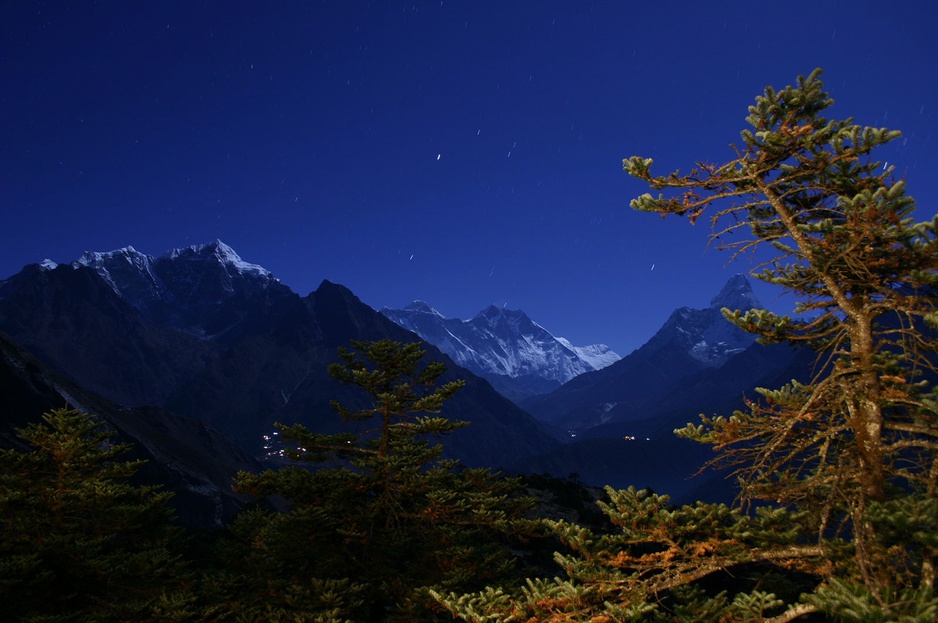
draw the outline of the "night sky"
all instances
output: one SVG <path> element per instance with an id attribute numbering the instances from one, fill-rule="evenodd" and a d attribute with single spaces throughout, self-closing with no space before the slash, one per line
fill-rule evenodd
<path id="1" fill-rule="evenodd" d="M 105 251 L 130 245 L 148 255 L 220 238 L 248 261 L 262 265 L 303 296 L 325 279 L 345 285 L 372 307 L 400 307 L 421 298 L 449 317 L 469 318 L 492 303 L 523 310 L 550 331 L 579 345 L 604 342 L 624 356 L 647 339 L 677 306 L 704 307 L 730 276 L 750 267 L 705 246 L 709 226 L 633 212 L 627 202 L 648 189 L 622 172 L 623 157 L 654 157 L 658 173 L 731 158 L 749 106 L 768 84 L 781 88 L 820 65 L 835 105 L 828 116 L 901 130 L 905 136 L 879 153 L 907 182 L 924 218 L 935 213 L 938 136 L 938 4 L 931 0 L 618 2 L 477 0 L 273 2 L 169 1 L 38 2 L 7 0 L 0 9 L 0 279 L 45 258 L 68 263 L 86 250 Z M 763 285 L 756 294 L 772 307 L 777 290 Z"/>

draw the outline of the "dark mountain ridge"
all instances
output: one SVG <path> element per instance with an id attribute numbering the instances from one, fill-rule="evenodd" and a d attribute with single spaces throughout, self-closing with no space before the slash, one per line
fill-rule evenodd
<path id="1" fill-rule="evenodd" d="M 325 368 L 337 360 L 337 348 L 356 340 L 418 341 L 417 337 L 362 303 L 344 287 L 324 281 L 316 291 L 301 298 L 261 268 L 243 261 L 228 247 L 219 242 L 171 252 L 155 259 L 128 248 L 108 253 L 87 254 L 71 265 L 33 265 L 0 284 L 0 329 L 78 384 L 121 404 L 135 406 L 154 405 L 205 422 L 253 453 L 261 452 L 264 436 L 271 434 L 274 422 L 299 423 L 329 433 L 345 426 L 327 403 L 332 399 L 354 404 L 363 398 L 330 377 Z M 500 466 L 522 453 L 546 452 L 558 444 L 533 418 L 493 390 L 487 382 L 458 367 L 434 347 L 427 345 L 428 358 L 444 361 L 449 368 L 446 379 L 465 378 L 468 385 L 446 407 L 445 414 L 470 421 L 473 425 L 452 434 L 446 444 L 449 455 L 473 465 Z"/>
<path id="2" fill-rule="evenodd" d="M 522 406 L 541 420 L 550 422 L 558 429 L 574 434 L 611 422 L 642 420 L 655 417 L 662 404 L 672 400 L 676 393 L 682 395 L 681 386 L 696 375 L 719 368 L 752 346 L 756 339 L 734 326 L 723 317 L 721 308 L 748 309 L 761 307 L 744 275 L 734 275 L 705 309 L 680 308 L 674 311 L 658 332 L 641 347 L 608 367 L 576 377 L 549 395 L 522 402 Z"/>
<path id="3" fill-rule="evenodd" d="M 217 240 L 211 243 L 172 250 L 159 257 L 148 256 L 128 247 L 105 253 L 86 253 L 71 264 L 72 268 L 86 266 L 92 269 L 124 300 L 141 311 L 151 321 L 203 337 L 230 341 L 238 336 L 225 336 L 226 332 L 239 325 L 252 310 L 250 301 L 259 294 L 281 296 L 290 293 L 270 272 L 257 265 L 245 262 L 228 246 Z"/>
<path id="4" fill-rule="evenodd" d="M 256 460 L 217 432 L 201 423 L 155 407 L 128 408 L 117 405 L 74 384 L 55 373 L 4 334 L 0 332 L 0 390 L 4 397 L 4 408 L 0 415 L 0 447 L 27 449 L 14 431 L 40 419 L 42 413 L 66 406 L 94 414 L 105 422 L 118 441 L 132 444 L 126 459 L 143 459 L 147 461 L 135 477 L 137 484 L 161 485 L 175 494 L 171 502 L 182 524 L 202 528 L 216 528 L 234 516 L 246 501 L 231 490 L 232 477 L 239 471 L 257 471 L 260 467 Z"/>
<path id="5" fill-rule="evenodd" d="M 569 469 L 576 471 L 585 482 L 607 484 L 619 488 L 628 486 L 649 487 L 660 493 L 668 493 L 675 502 L 688 503 L 698 500 L 730 502 L 736 495 L 735 485 L 727 473 L 707 471 L 697 475 L 701 466 L 715 456 L 711 447 L 676 437 L 673 431 L 690 423 L 699 423 L 701 415 L 731 415 L 735 409 L 744 409 L 745 397 L 756 398 L 755 387 L 779 388 L 793 379 L 807 381 L 814 370 L 816 353 L 783 345 L 763 346 L 755 344 L 719 368 L 706 368 L 683 378 L 682 382 L 659 389 L 656 397 L 650 391 L 643 406 L 648 417 L 607 422 L 589 428 L 568 433 L 569 443 L 554 452 L 525 458 L 525 467 L 533 472 Z"/>
<path id="6" fill-rule="evenodd" d="M 354 388 L 344 387 L 329 376 L 326 367 L 337 360 L 337 349 L 355 340 L 415 341 L 420 338 L 359 301 L 348 289 L 327 281 L 303 298 L 258 266 L 242 261 L 232 249 L 217 241 L 153 258 L 128 248 L 106 253 L 94 253 L 68 265 L 36 264 L 0 283 L 0 328 L 78 384 L 117 402 L 134 407 L 153 406 L 151 425 L 155 426 L 164 409 L 201 421 L 257 455 L 263 455 L 274 423 L 301 423 L 322 433 L 349 429 L 328 405 L 332 398 L 353 407 L 365 406 Z M 575 376 L 546 398 L 531 403 L 531 410 L 572 442 L 563 446 L 536 420 L 494 390 L 489 382 L 460 367 L 433 345 L 425 344 L 429 359 L 444 361 L 449 369 L 442 381 L 464 378 L 468 386 L 445 406 L 448 416 L 471 421 L 473 425 L 450 434 L 445 443 L 447 454 L 468 464 L 566 476 L 574 471 L 591 484 L 654 486 L 657 490 L 688 492 L 698 485 L 684 482 L 704 462 L 707 449 L 675 439 L 670 430 L 696 419 L 701 410 L 732 408 L 755 386 L 789 371 L 794 355 L 783 347 L 765 349 L 725 320 L 719 309 L 759 306 L 746 279 L 736 275 L 704 310 L 678 308 L 653 338 L 626 358 L 604 368 Z M 533 336 L 539 327 L 521 312 L 491 307 L 479 315 L 484 330 L 502 350 L 500 362 L 507 365 L 524 357 L 509 351 L 516 335 Z M 527 354 L 544 352 L 539 345 Z"/>

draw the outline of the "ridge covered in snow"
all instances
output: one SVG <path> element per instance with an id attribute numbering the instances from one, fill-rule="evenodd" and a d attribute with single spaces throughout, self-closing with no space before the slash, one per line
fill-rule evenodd
<path id="1" fill-rule="evenodd" d="M 650 340 L 649 344 L 668 341 L 672 341 L 680 345 L 693 358 L 710 367 L 719 367 L 731 357 L 743 351 L 755 342 L 755 336 L 743 331 L 728 321 L 722 314 L 722 308 L 746 311 L 763 307 L 753 292 L 749 280 L 745 275 L 737 274 L 729 279 L 720 292 L 712 299 L 709 307 L 705 309 L 697 309 L 682 307 L 674 311 L 660 331 Z"/>
<path id="2" fill-rule="evenodd" d="M 578 357 L 592 366 L 596 370 L 601 369 L 613 363 L 621 358 L 618 354 L 612 351 L 604 344 L 597 344 L 580 347 L 572 345 L 566 338 L 560 337 L 555 338 L 563 345 L 576 353 Z"/>
<path id="3" fill-rule="evenodd" d="M 112 272 L 120 273 L 131 267 L 136 270 L 151 273 L 155 265 L 168 262 L 211 262 L 227 267 L 233 273 L 265 279 L 273 279 L 272 273 L 256 264 L 246 262 L 229 246 L 218 239 L 211 243 L 194 245 L 188 247 L 171 249 L 157 258 L 137 251 L 132 245 L 107 252 L 84 252 L 82 256 L 71 263 L 71 267 L 87 266 L 93 268 L 110 282 L 114 284 Z M 57 264 L 46 259 L 43 264 L 54 268 Z"/>
<path id="4" fill-rule="evenodd" d="M 172 260 L 189 260 L 195 258 L 203 259 L 210 258 L 222 264 L 229 266 L 234 270 L 243 275 L 251 275 L 265 279 L 272 279 L 272 273 L 259 265 L 244 261 L 231 247 L 216 239 L 213 243 L 194 245 L 181 249 L 172 249 L 161 257 Z"/>
<path id="5" fill-rule="evenodd" d="M 130 246 L 106 252 L 87 252 L 69 265 L 74 269 L 87 267 L 92 269 L 123 299 L 152 318 L 164 319 L 181 328 L 200 332 L 220 304 L 234 296 L 248 298 L 279 282 L 269 271 L 258 265 L 246 262 L 230 247 L 219 240 L 209 243 L 171 250 L 158 257 L 142 253 Z M 53 268 L 52 262 L 43 264 L 43 268 Z"/>
<path id="6" fill-rule="evenodd" d="M 621 358 L 604 344 L 576 347 L 567 340 L 553 336 L 549 331 L 529 318 L 524 312 L 491 305 L 469 320 L 447 318 L 424 302 L 416 301 L 402 309 L 385 308 L 380 312 L 399 325 L 415 333 L 451 357 L 460 365 L 484 377 L 497 376 L 515 379 L 531 378 L 559 385 L 585 372 L 599 369 Z"/>

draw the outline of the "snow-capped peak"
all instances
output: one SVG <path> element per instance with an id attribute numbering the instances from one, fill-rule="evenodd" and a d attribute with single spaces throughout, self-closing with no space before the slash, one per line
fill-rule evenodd
<path id="1" fill-rule="evenodd" d="M 84 252 L 81 257 L 71 263 L 73 267 L 84 266 L 100 269 L 110 262 L 119 262 L 128 263 L 137 266 L 141 266 L 151 262 L 153 257 L 138 252 L 133 246 L 129 246 L 106 252 Z"/>
<path id="2" fill-rule="evenodd" d="M 440 317 L 441 318 L 446 318 L 441 313 L 422 300 L 415 300 L 403 309 L 407 311 L 419 313 L 425 313 Z"/>
<path id="3" fill-rule="evenodd" d="M 171 250 L 156 258 L 139 252 L 131 246 L 107 252 L 86 252 L 71 264 L 73 269 L 90 267 L 124 300 L 150 317 L 172 323 L 181 329 L 200 335 L 214 335 L 219 332 L 213 320 L 218 309 L 234 296 L 249 298 L 265 290 L 278 282 L 269 271 L 258 265 L 246 262 L 230 247 L 219 240 L 210 243 Z"/>
<path id="4" fill-rule="evenodd" d="M 383 309 L 381 313 L 403 327 L 416 333 L 448 354 L 459 364 L 483 376 L 492 375 L 517 379 L 537 379 L 558 385 L 582 373 L 603 367 L 620 358 L 605 345 L 575 347 L 565 340 L 559 340 L 546 329 L 529 318 L 524 312 L 493 304 L 468 320 L 446 319 L 427 304 L 419 301 L 401 310 Z"/>
<path id="5" fill-rule="evenodd" d="M 678 344 L 692 357 L 710 367 L 720 367 L 731 357 L 752 345 L 755 340 L 754 336 L 744 332 L 726 319 L 721 311 L 724 307 L 733 310 L 748 310 L 762 307 L 752 291 L 748 278 L 743 274 L 732 276 L 706 309 L 695 309 L 684 307 L 675 310 L 662 328 L 642 348 L 656 349 L 666 344 Z"/>
<path id="6" fill-rule="evenodd" d="M 181 249 L 171 249 L 161 257 L 172 260 L 179 259 L 205 259 L 212 258 L 223 264 L 231 267 L 241 274 L 251 275 L 268 278 L 272 277 L 271 273 L 259 265 L 244 261 L 232 248 L 221 241 L 217 240 L 207 244 L 194 245 Z"/>
<path id="7" fill-rule="evenodd" d="M 81 257 L 71 263 L 73 269 L 84 267 L 92 268 L 96 272 L 105 280 L 116 293 L 127 296 L 128 291 L 142 292 L 143 290 L 154 291 L 161 289 L 158 280 L 153 274 L 153 263 L 154 259 L 150 256 L 139 252 L 131 246 L 127 246 L 112 251 L 104 252 L 84 252 Z M 150 296 L 159 296 L 152 293 Z"/>
<path id="8" fill-rule="evenodd" d="M 493 303 L 470 320 L 465 321 L 468 322 L 477 321 L 477 319 L 484 319 L 490 323 L 494 323 L 507 322 L 516 324 L 520 322 L 531 323 L 536 327 L 546 332 L 544 328 L 531 320 L 524 311 L 508 309 L 505 305 L 499 306 Z"/>
<path id="9" fill-rule="evenodd" d="M 39 265 L 41 270 L 47 271 L 49 270 L 53 270 L 59 265 L 50 259 L 44 259 Z"/>
<path id="10" fill-rule="evenodd" d="M 718 310 L 724 308 L 746 311 L 763 307 L 759 300 L 755 296 L 748 278 L 743 274 L 737 274 L 730 278 L 718 294 L 710 301 L 710 307 Z"/>

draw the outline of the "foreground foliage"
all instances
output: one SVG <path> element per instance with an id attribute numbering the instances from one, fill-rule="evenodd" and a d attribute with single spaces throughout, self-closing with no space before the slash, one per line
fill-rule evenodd
<path id="1" fill-rule="evenodd" d="M 518 486 L 514 480 L 497 478 L 484 469 L 461 469 L 455 461 L 441 460 L 442 446 L 430 446 L 425 435 L 454 431 L 466 424 L 438 415 L 446 400 L 465 384 L 461 380 L 435 386 L 445 367 L 436 361 L 423 366 L 421 345 L 386 341 L 354 343 L 355 350 L 340 350 L 341 362 L 328 369 L 340 382 L 362 388 L 368 399 L 359 409 L 333 403 L 333 408 L 344 420 L 366 422 L 374 426 L 361 434 L 321 435 L 301 425 L 280 428 L 282 438 L 295 445 L 288 453 L 296 461 L 318 463 L 338 456 L 346 462 L 344 467 L 308 469 L 299 466 L 238 477 L 238 489 L 255 495 L 280 496 L 290 501 L 288 513 L 256 511 L 237 519 L 231 530 L 235 539 L 229 566 L 240 570 L 250 586 L 238 608 L 282 608 L 286 613 L 306 612 L 308 616 L 358 620 L 433 620 L 439 607 L 428 595 L 428 588 L 470 590 L 511 578 L 515 572 L 509 546 L 524 532 L 529 502 L 517 496 Z M 328 583 L 335 602 L 327 608 L 319 602 L 322 582 Z M 299 592 L 310 607 L 297 607 Z"/>
<path id="2" fill-rule="evenodd" d="M 171 525 L 172 514 L 166 503 L 171 494 L 154 487 L 134 486 L 128 482 L 142 462 L 120 460 L 129 447 L 110 443 L 111 435 L 93 417 L 67 408 L 45 414 L 42 421 L 18 431 L 31 450 L 1 450 L 0 460 L 0 611 L 6 621 L 97 622 L 157 619 L 173 609 L 172 602 L 179 597 L 185 574 L 177 550 L 179 531 Z"/>
<path id="3" fill-rule="evenodd" d="M 603 509 L 619 528 L 608 536 L 561 522 L 551 525 L 573 552 L 557 555 L 568 576 L 562 580 L 530 582 L 520 593 L 492 589 L 472 595 L 435 595 L 455 615 L 465 620 L 614 621 L 789 621 L 819 612 L 843 621 L 933 621 L 938 613 L 934 572 L 938 549 L 938 394 L 935 388 L 938 273 L 937 217 L 917 224 L 912 218 L 915 205 L 891 170 L 869 156 L 875 148 L 899 137 L 899 132 L 856 126 L 851 120 L 829 121 L 820 115 L 833 102 L 823 90 L 819 70 L 778 92 L 769 87 L 751 108 L 735 159 L 722 164 L 700 164 L 687 175 L 652 176 L 650 158 L 633 157 L 624 161 L 624 170 L 656 189 L 678 191 L 672 197 L 644 195 L 631 203 L 636 209 L 697 219 L 714 203 L 712 242 L 738 255 L 772 254 L 754 270 L 755 276 L 798 296 L 797 318 L 782 317 L 763 310 L 723 310 L 727 318 L 765 343 L 786 342 L 808 346 L 819 353 L 815 377 L 808 383 L 792 383 L 778 390 L 760 390 L 761 397 L 730 417 L 710 416 L 675 433 L 716 447 L 719 465 L 729 466 L 739 481 L 741 510 L 705 504 L 672 509 L 665 498 L 637 491 L 609 492 L 613 502 Z"/>

